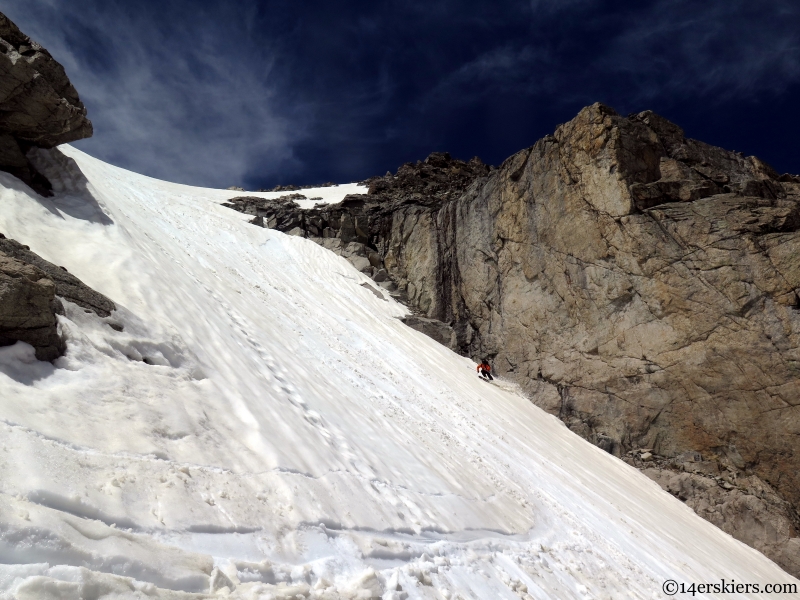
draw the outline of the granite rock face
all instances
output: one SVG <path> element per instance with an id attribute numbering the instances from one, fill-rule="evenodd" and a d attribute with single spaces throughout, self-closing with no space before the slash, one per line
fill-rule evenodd
<path id="1" fill-rule="evenodd" d="M 795 512 L 800 505 L 800 285 L 800 177 L 777 174 L 761 160 L 685 138 L 682 129 L 650 111 L 624 117 L 597 103 L 532 146 L 510 157 L 496 170 L 469 173 L 451 193 L 424 194 L 412 189 L 390 191 L 395 175 L 371 180 L 369 196 L 350 196 L 340 204 L 308 211 L 249 208 L 257 223 L 313 238 L 324 244 L 362 244 L 367 261 L 360 269 L 391 284 L 419 317 L 441 321 L 453 332 L 451 347 L 472 358 L 491 357 L 496 373 L 518 382 L 537 404 L 561 418 L 572 430 L 617 456 L 640 447 L 666 459 L 690 451 L 719 466 L 760 480 Z M 797 530 L 784 527 L 786 536 L 761 548 L 796 575 Z M 756 543 L 741 520 L 729 517 L 724 528 L 747 543 Z M 437 338 L 445 331 L 425 325 Z M 731 503 L 745 511 L 747 502 Z"/>
<path id="2" fill-rule="evenodd" d="M 796 506 L 800 501 L 800 449 L 793 441 L 800 430 L 800 315 L 797 298 L 800 287 L 800 182 L 789 176 L 780 177 L 761 161 L 684 138 L 679 128 L 649 112 L 624 118 L 596 104 L 534 146 L 511 157 L 483 186 L 444 206 L 436 215 L 439 276 L 428 315 L 454 325 L 463 353 L 494 356 L 496 370 L 520 382 L 548 409 L 586 436 L 603 436 L 607 450 L 616 454 L 634 447 L 654 448 L 659 455 L 672 456 L 691 449 L 759 475 Z M 404 273 L 410 284 L 433 276 L 413 268 Z M 554 388 L 554 393 L 543 393 L 542 382 Z"/>
<path id="3" fill-rule="evenodd" d="M 33 147 L 51 148 L 55 146 L 91 136 L 92 126 L 86 115 L 86 110 L 63 68 L 47 51 L 23 33 L 4 15 L 0 12 L 0 169 L 16 176 L 42 195 L 50 195 L 50 183 L 37 171 L 25 155 Z"/>
<path id="4" fill-rule="evenodd" d="M 663 488 L 683 501 L 699 515 L 738 539 L 769 556 L 787 571 L 797 573 L 796 556 L 793 557 L 795 544 L 799 541 L 794 511 L 772 489 L 755 475 L 738 478 L 736 484 L 720 485 L 714 478 L 698 474 L 646 467 L 643 472 Z"/>
<path id="5" fill-rule="evenodd" d="M 623 460 L 641 470 L 664 489 L 685 503 L 699 515 L 733 536 L 769 556 L 790 573 L 800 573 L 800 536 L 800 517 L 790 503 L 780 497 L 771 486 L 755 475 L 746 473 L 730 465 L 724 466 L 712 458 L 708 460 L 697 452 L 686 452 L 671 459 L 654 455 L 651 448 L 627 452 Z"/>
<path id="6" fill-rule="evenodd" d="M 397 283 L 428 290 L 430 302 L 418 293 L 409 295 L 427 315 L 453 325 L 463 354 L 493 356 L 496 371 L 519 382 L 542 407 L 559 416 L 575 431 L 616 455 L 632 448 L 650 448 L 667 458 L 690 450 L 763 480 L 796 509 L 800 504 L 800 325 L 800 181 L 791 175 L 779 176 L 760 160 L 685 139 L 680 128 L 649 112 L 623 118 L 604 106 L 594 105 L 535 145 L 509 158 L 487 182 L 431 215 L 432 268 L 419 261 L 386 258 L 387 267 L 397 267 Z M 762 548 L 774 558 L 783 554 L 785 543 Z M 398 244 L 397 256 L 411 255 L 409 250 Z"/>

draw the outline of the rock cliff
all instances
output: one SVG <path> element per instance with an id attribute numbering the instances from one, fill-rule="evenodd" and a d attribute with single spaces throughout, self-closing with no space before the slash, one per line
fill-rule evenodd
<path id="1" fill-rule="evenodd" d="M 442 188 L 456 168 L 462 173 L 451 193 L 426 192 L 420 163 L 414 173 L 372 179 L 368 196 L 349 196 L 341 204 L 304 211 L 277 201 L 270 207 L 244 198 L 231 205 L 257 216 L 253 222 L 310 238 L 344 255 L 386 287 L 395 288 L 421 318 L 441 321 L 441 326 L 424 325 L 461 354 L 492 357 L 496 372 L 519 383 L 536 403 L 562 419 L 572 430 L 619 457 L 639 448 L 670 464 L 671 473 L 686 473 L 682 455 L 690 451 L 733 480 L 712 479 L 722 495 L 759 496 L 753 490 L 768 489 L 777 499 L 762 514 L 777 515 L 780 527 L 737 517 L 747 502 L 726 501 L 728 514 L 717 523 L 797 574 L 800 491 L 800 379 L 800 177 L 776 174 L 764 161 L 686 138 L 680 128 L 650 111 L 624 117 L 596 103 L 540 141 L 506 160 L 496 171 L 432 157 Z M 672 478 L 654 477 L 670 490 Z M 753 534 L 760 526 L 769 534 Z"/>
<path id="2" fill-rule="evenodd" d="M 32 147 L 51 148 L 61 144 L 92 136 L 92 125 L 86 116 L 86 110 L 63 68 L 47 51 L 23 33 L 4 15 L 0 12 L 0 169 L 16 176 L 42 195 L 50 195 L 51 186 L 46 178 L 38 172 L 25 155 Z"/>
<path id="3" fill-rule="evenodd" d="M 757 476 L 726 469 L 720 471 L 718 463 L 712 460 L 702 461 L 694 463 L 683 463 L 679 469 L 675 464 L 661 464 L 657 466 L 643 466 L 643 472 L 667 491 L 683 501 L 699 515 L 743 542 L 763 552 L 792 574 L 800 573 L 800 539 L 797 535 L 797 512 L 767 484 Z"/>

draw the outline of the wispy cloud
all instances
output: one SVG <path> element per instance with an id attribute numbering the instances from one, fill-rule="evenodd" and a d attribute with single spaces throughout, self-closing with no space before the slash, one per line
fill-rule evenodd
<path id="1" fill-rule="evenodd" d="M 702 97 L 714 96 L 716 101 L 750 97 L 768 92 L 778 93 L 800 80 L 800 5 L 792 0 L 763 0 L 756 2 L 737 0 L 698 3 L 687 0 L 660 0 L 653 5 L 630 16 L 607 50 L 595 63 L 596 68 L 609 73 L 622 73 L 631 77 L 633 99 L 645 100 L 664 95 Z"/>
<path id="2" fill-rule="evenodd" d="M 699 98 L 716 103 L 747 98 L 768 93 L 780 93 L 800 80 L 800 5 L 791 0 L 765 0 L 756 3 L 737 0 L 698 3 L 687 0 L 659 0 L 638 4 L 634 9 L 609 11 L 598 0 L 568 0 L 559 3 L 546 0 L 530 0 L 528 33 L 495 45 L 444 75 L 426 96 L 427 102 L 446 97 L 460 103 L 482 100 L 487 96 L 513 93 L 533 98 L 550 98 L 552 102 L 571 104 L 602 99 L 624 105 L 636 105 L 663 98 Z"/>
<path id="3" fill-rule="evenodd" d="M 516 47 L 510 43 L 492 49 L 461 65 L 443 77 L 423 98 L 418 105 L 418 110 L 425 110 L 434 103 L 467 104 L 498 95 L 512 93 L 524 96 L 541 95 L 552 91 L 557 78 L 557 73 L 551 52 L 547 48 L 528 45 Z"/>
<path id="4" fill-rule="evenodd" d="M 267 175 L 291 171 L 296 161 L 292 152 L 293 143 L 303 139 L 304 105 L 291 105 L 273 74 L 274 57 L 262 40 L 254 44 L 246 27 L 249 20 L 244 13 L 221 22 L 218 14 L 211 15 L 189 9 L 174 15 L 174 26 L 166 27 L 147 12 L 127 9 L 113 2 L 82 11 L 68 10 L 49 0 L 27 0 L 10 12 L 28 33 L 42 42 L 63 65 L 88 108 L 96 129 L 95 137 L 76 145 L 115 164 L 156 177 L 199 185 L 224 186 L 241 183 L 254 168 Z"/>
<path id="5" fill-rule="evenodd" d="M 224 3 L 213 0 L 81 0 L 79 7 L 59 0 L 3 0 L 3 10 L 61 61 L 89 109 L 96 136 L 77 145 L 100 158 L 155 177 L 201 185 L 258 187 L 280 183 L 353 180 L 380 173 L 439 148 L 496 162 L 548 132 L 586 104 L 601 100 L 623 111 L 668 106 L 674 118 L 696 118 L 701 106 L 712 111 L 760 99 L 790 96 L 800 83 L 800 7 L 795 0 L 706 0 L 647 0 L 610 3 L 596 0 L 394 0 L 387 2 L 309 0 L 302 2 L 247 0 Z"/>

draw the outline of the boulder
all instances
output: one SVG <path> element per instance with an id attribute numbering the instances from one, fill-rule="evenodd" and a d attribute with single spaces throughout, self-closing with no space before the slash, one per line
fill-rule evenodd
<path id="1" fill-rule="evenodd" d="M 23 33 L 4 15 L 0 13 L 0 169 L 16 176 L 42 195 L 51 195 L 51 186 L 45 177 L 39 173 L 25 155 L 32 147 L 51 148 L 61 144 L 92 136 L 92 126 L 86 115 L 86 110 L 63 68 L 46 50 Z"/>
<path id="2" fill-rule="evenodd" d="M 63 314 L 63 309 L 60 299 L 68 300 L 101 317 L 107 317 L 117 308 L 111 300 L 87 286 L 64 268 L 44 260 L 25 246 L 0 234 L 0 346 L 23 341 L 33 345 L 38 360 L 52 360 L 63 354 L 66 348 L 65 342 L 57 333 L 56 314 Z"/>

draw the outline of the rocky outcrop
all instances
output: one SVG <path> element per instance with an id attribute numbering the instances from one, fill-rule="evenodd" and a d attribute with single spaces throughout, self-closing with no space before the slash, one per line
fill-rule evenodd
<path id="1" fill-rule="evenodd" d="M 5 15 L 0 14 L 0 169 L 16 176 L 42 195 L 50 195 L 51 186 L 46 178 L 38 172 L 25 155 L 32 147 L 51 148 L 61 144 L 92 136 L 92 126 L 86 115 L 86 110 L 63 68 L 47 51 L 20 31 Z"/>
<path id="2" fill-rule="evenodd" d="M 61 299 L 68 300 L 101 317 L 108 317 L 116 307 L 112 301 L 87 286 L 64 268 L 44 260 L 25 246 L 0 234 L 0 347 L 22 341 L 30 344 L 36 349 L 36 357 L 40 360 L 50 361 L 62 355 L 67 347 L 57 331 L 57 314 L 63 314 Z"/>
<path id="3" fill-rule="evenodd" d="M 55 295 L 74 303 L 88 311 L 94 312 L 101 317 L 108 317 L 116 308 L 115 304 L 108 298 L 92 289 L 62 267 L 46 261 L 33 252 L 26 246 L 14 240 L 6 238 L 0 233 L 0 251 L 7 256 L 37 268 L 53 283 Z"/>
<path id="4" fill-rule="evenodd" d="M 439 275 L 428 316 L 454 324 L 465 354 L 494 356 L 496 371 L 515 379 L 584 436 L 596 435 L 615 455 L 636 447 L 654 448 L 659 455 L 674 456 L 689 450 L 718 455 L 723 463 L 758 474 L 796 506 L 800 500 L 800 457 L 791 441 L 800 429 L 798 372 L 800 321 L 798 309 L 800 222 L 800 186 L 792 177 L 779 177 L 761 161 L 685 139 L 678 128 L 650 112 L 624 118 L 597 104 L 532 147 L 510 158 L 485 185 L 446 205 L 436 215 Z M 411 284 L 434 275 L 409 269 L 403 274 Z"/>
<path id="5" fill-rule="evenodd" d="M 52 148 L 60 144 L 91 136 L 92 126 L 86 115 L 86 110 L 60 64 L 43 48 L 24 34 L 4 15 L 0 14 L 0 169 L 16 176 L 42 195 L 52 195 L 52 184 L 35 167 L 32 159 L 38 148 Z M 63 310 L 58 297 L 71 301 L 102 316 L 107 316 L 115 308 L 112 302 L 85 285 L 64 269 L 46 261 L 21 244 L 0 234 L 0 346 L 23 341 L 35 346 L 37 359 L 52 360 L 63 354 L 66 346 L 58 334 L 56 314 Z"/>
<path id="6" fill-rule="evenodd" d="M 619 457 L 640 447 L 668 460 L 693 451 L 722 470 L 735 469 L 744 480 L 761 482 L 794 512 L 800 503 L 800 314 L 800 177 L 778 174 L 762 161 L 686 138 L 680 128 L 649 111 L 624 117 L 597 103 L 540 141 L 509 158 L 498 170 L 466 178 L 454 194 L 418 195 L 384 187 L 377 177 L 367 196 L 349 196 L 343 203 L 310 211 L 255 211 L 256 222 L 320 240 L 327 237 L 364 245 L 364 272 L 388 278 L 420 317 L 441 321 L 453 330 L 454 347 L 465 356 L 493 358 L 495 372 L 519 383 L 539 406 L 560 417 L 572 430 Z M 785 536 L 760 548 L 795 575 L 799 542 L 789 514 L 777 512 Z M 742 520 L 728 515 L 724 527 L 741 540 L 757 545 Z M 729 501 L 731 514 L 747 510 L 750 501 Z M 697 492 L 697 507 L 707 492 Z M 766 503 L 767 513 L 780 504 Z"/>
<path id="7" fill-rule="evenodd" d="M 439 320 L 422 317 L 416 315 L 412 315 L 402 319 L 403 323 L 412 328 L 430 337 L 446 347 L 457 350 L 457 340 L 453 328 L 447 324 Z"/>
<path id="8" fill-rule="evenodd" d="M 55 313 L 63 310 L 55 295 L 55 285 L 40 269 L 12 258 L 0 251 L 0 346 L 13 344 L 18 341 L 23 341 L 32 345 L 36 351 L 36 357 L 40 360 L 53 360 L 64 352 L 64 343 L 58 334 Z"/>
<path id="9" fill-rule="evenodd" d="M 430 231 L 437 241 L 434 271 L 408 260 L 397 260 L 399 284 L 432 286 L 426 315 L 452 324 L 464 354 L 493 356 L 497 372 L 518 381 L 537 403 L 562 418 L 571 428 L 617 456 L 633 448 L 650 448 L 669 458 L 691 450 L 766 482 L 795 508 L 800 504 L 800 456 L 795 441 L 800 430 L 800 316 L 797 297 L 800 284 L 800 181 L 790 175 L 780 177 L 761 161 L 685 138 L 680 128 L 649 112 L 624 118 L 597 104 L 532 147 L 510 158 L 485 184 L 439 210 Z M 786 543 L 762 548 L 777 560 L 796 531 L 787 529 Z M 731 518 L 731 531 L 746 542 L 749 534 L 735 531 L 737 521 Z"/>

